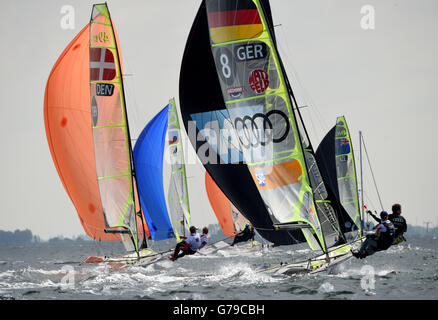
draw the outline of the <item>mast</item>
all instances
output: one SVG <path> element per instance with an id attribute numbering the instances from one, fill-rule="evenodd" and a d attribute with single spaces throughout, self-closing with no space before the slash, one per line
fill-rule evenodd
<path id="1" fill-rule="evenodd" d="M 143 222 L 143 217 L 141 216 L 141 204 L 139 200 L 138 188 L 136 184 L 136 177 L 135 166 L 132 154 L 132 147 L 130 131 L 129 126 L 128 115 L 127 111 L 126 104 L 123 75 L 120 60 L 120 55 L 117 60 L 118 65 L 120 72 L 120 77 L 121 89 L 123 93 L 122 97 L 123 99 L 123 106 L 125 115 L 127 132 L 128 140 L 127 138 L 129 149 L 129 154 L 131 166 L 131 170 L 133 179 L 131 181 L 131 187 L 133 192 L 134 202 L 134 213 L 135 211 L 135 199 L 134 192 L 136 192 L 139 206 L 140 207 L 140 211 L 135 213 L 136 217 L 140 216 L 142 222 L 143 230 L 143 245 L 147 246 L 146 234 L 145 234 Z M 113 25 L 111 15 L 106 2 L 104 3 L 107 8 L 108 14 L 112 27 L 111 29 L 113 36 L 116 51 L 119 55 L 118 39 L 116 36 Z M 135 233 L 137 237 L 135 246 L 137 255 L 139 251 L 138 240 L 138 228 Z M 135 224 L 137 229 L 137 222 L 136 224 Z M 135 188 L 133 187 L 135 183 Z"/>
<path id="2" fill-rule="evenodd" d="M 362 224 L 362 231 L 364 228 L 364 224 L 365 222 L 364 217 L 365 219 L 364 213 L 364 209 L 363 190 L 363 174 L 362 155 L 362 133 L 363 132 L 359 131 L 359 135 L 360 151 L 360 167 L 361 185 L 361 206 Z"/>

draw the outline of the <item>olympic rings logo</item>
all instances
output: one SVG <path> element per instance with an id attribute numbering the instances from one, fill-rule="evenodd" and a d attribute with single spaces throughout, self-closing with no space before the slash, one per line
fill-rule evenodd
<path id="1" fill-rule="evenodd" d="M 244 116 L 243 118 L 237 117 L 234 121 L 234 125 L 238 133 L 238 137 L 243 147 L 248 148 L 252 147 L 265 146 L 267 142 L 271 142 L 278 143 L 284 140 L 287 136 L 290 129 L 290 123 L 286 114 L 279 110 L 271 110 L 265 114 L 261 113 L 257 113 L 252 116 Z M 280 123 L 276 122 L 277 127 L 284 125 L 285 127 L 284 133 L 278 137 L 274 137 L 274 133 L 273 130 L 274 126 L 271 120 L 273 115 L 278 115 L 282 118 Z M 262 129 L 265 136 L 262 140 L 261 133 Z M 239 133 L 243 130 L 243 135 Z M 260 122 L 262 123 L 259 129 Z M 256 120 L 260 119 L 260 121 Z"/>

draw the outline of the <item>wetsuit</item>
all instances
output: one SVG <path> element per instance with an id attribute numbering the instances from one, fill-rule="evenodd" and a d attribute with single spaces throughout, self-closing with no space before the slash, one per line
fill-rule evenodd
<path id="1" fill-rule="evenodd" d="M 237 235 L 235 236 L 232 244 L 230 245 L 233 246 L 237 243 L 241 242 L 245 242 L 253 238 L 254 238 L 254 231 L 252 230 L 251 229 L 249 225 L 246 225 L 243 231 L 242 230 L 242 235 Z"/>
<path id="2" fill-rule="evenodd" d="M 394 226 L 391 221 L 385 220 L 379 224 L 376 230 L 376 234 L 368 237 L 362 245 L 358 252 L 353 253 L 354 256 L 361 259 L 373 254 L 378 251 L 387 250 L 391 246 L 394 239 L 394 234 L 395 230 Z"/>
<path id="3" fill-rule="evenodd" d="M 186 255 L 191 255 L 195 253 L 200 248 L 201 244 L 201 238 L 199 234 L 195 233 L 196 234 L 191 234 L 184 242 L 184 240 L 177 244 L 174 252 L 173 257 L 175 260 L 182 257 Z"/>

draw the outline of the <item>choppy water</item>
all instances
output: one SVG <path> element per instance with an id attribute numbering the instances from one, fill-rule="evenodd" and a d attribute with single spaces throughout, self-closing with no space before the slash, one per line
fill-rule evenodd
<path id="1" fill-rule="evenodd" d="M 266 274 L 257 272 L 261 267 L 284 261 L 300 260 L 312 253 L 302 246 L 294 246 L 270 248 L 252 252 L 237 248 L 223 251 L 211 256 L 196 255 L 188 256 L 174 262 L 166 260 L 145 267 L 133 266 L 118 270 L 102 265 L 80 264 L 87 256 L 105 254 L 115 256 L 125 254 L 119 245 L 98 244 L 92 243 L 77 245 L 44 244 L 23 246 L 0 246 L 0 299 L 202 299 L 237 299 L 258 300 L 281 299 L 387 299 L 391 300 L 406 299 L 438 299 L 438 239 L 410 239 L 408 243 L 391 248 L 385 252 L 380 252 L 363 260 L 351 259 L 339 266 L 334 272 L 311 275 L 296 275 L 290 276 Z"/>

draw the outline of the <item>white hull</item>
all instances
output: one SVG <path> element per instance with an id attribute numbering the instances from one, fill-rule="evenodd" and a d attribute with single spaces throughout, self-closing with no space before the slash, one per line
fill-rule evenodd
<path id="1" fill-rule="evenodd" d="M 128 265 L 146 265 L 157 262 L 167 257 L 171 251 L 167 251 L 162 253 L 157 253 L 152 250 L 148 249 L 142 249 L 137 256 L 136 252 L 129 254 L 119 257 L 112 258 L 108 257 L 104 257 L 92 256 L 88 257 L 85 261 L 85 263 L 105 263 L 109 265 L 121 267 Z"/>
<path id="2" fill-rule="evenodd" d="M 334 248 L 329 252 L 327 254 L 323 254 L 308 260 L 295 263 L 286 263 L 279 266 L 274 267 L 262 270 L 259 272 L 282 274 L 288 275 L 291 274 L 303 273 L 307 273 L 311 274 L 329 270 L 340 263 L 344 262 L 352 257 L 351 251 L 359 248 L 362 243 L 364 239 L 357 239 L 354 243 L 339 246 Z"/>

